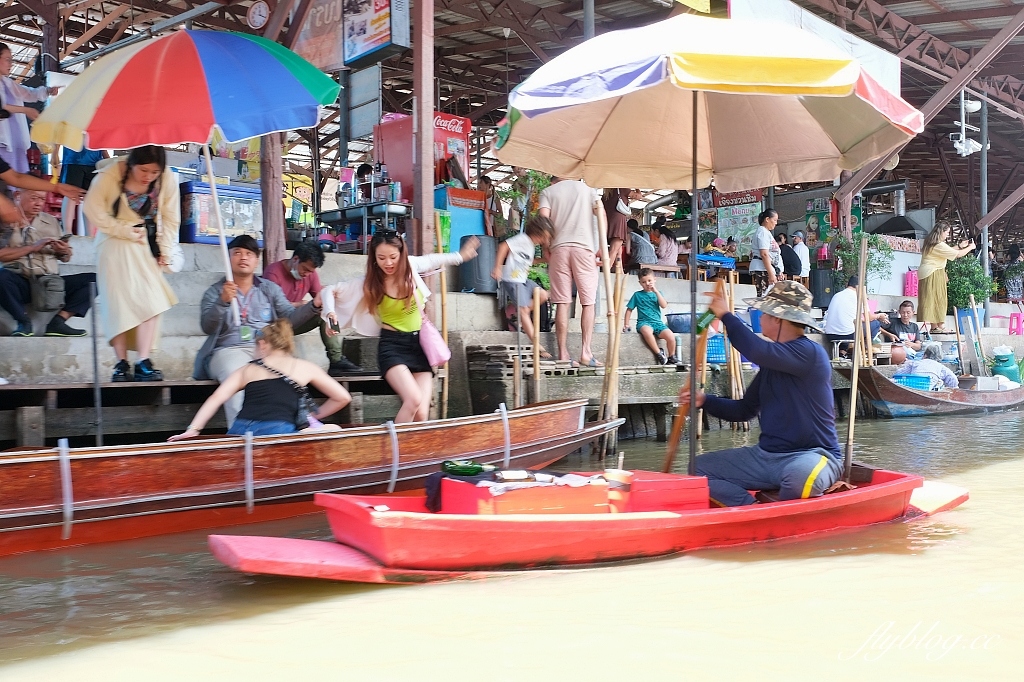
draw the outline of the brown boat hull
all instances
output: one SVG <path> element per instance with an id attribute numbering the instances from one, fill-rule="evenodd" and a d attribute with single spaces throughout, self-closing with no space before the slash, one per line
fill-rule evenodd
<path id="1" fill-rule="evenodd" d="M 357 427 L 326 435 L 305 434 L 254 438 L 249 467 L 244 438 L 226 437 L 199 442 L 71 449 L 63 458 L 57 450 L 14 452 L 0 456 L 0 555 L 284 518 L 314 511 L 311 499 L 316 492 L 340 491 L 368 494 L 417 490 L 444 459 L 469 458 L 502 465 L 506 457 L 506 420 L 497 413 L 414 424 L 397 425 L 392 433 L 386 426 Z M 615 428 L 619 422 L 584 423 L 585 399 L 534 405 L 507 412 L 508 465 L 524 468 L 548 465 Z"/>
<path id="2" fill-rule="evenodd" d="M 859 391 L 870 400 L 880 416 L 887 418 L 898 418 L 922 416 L 967 414 L 999 411 L 1015 409 L 1024 404 L 1024 387 L 1005 391 L 984 391 L 956 389 L 949 389 L 942 391 L 921 391 L 902 386 L 874 368 L 861 368 L 858 379 Z M 853 374 L 850 367 L 839 367 L 836 371 L 848 378 Z"/>

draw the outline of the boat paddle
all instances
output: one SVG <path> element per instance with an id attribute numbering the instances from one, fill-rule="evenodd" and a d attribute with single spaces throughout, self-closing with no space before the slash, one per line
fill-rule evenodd
<path id="1" fill-rule="evenodd" d="M 663 473 L 671 473 L 681 437 L 691 406 L 689 402 L 682 402 L 678 407 L 671 431 L 669 436 L 666 455 L 663 466 Z M 698 335 L 696 356 L 691 359 L 690 371 L 699 373 L 705 363 L 708 332 L 712 321 L 716 318 L 714 314 L 709 308 L 695 323 Z M 719 285 L 725 286 L 720 280 Z"/>

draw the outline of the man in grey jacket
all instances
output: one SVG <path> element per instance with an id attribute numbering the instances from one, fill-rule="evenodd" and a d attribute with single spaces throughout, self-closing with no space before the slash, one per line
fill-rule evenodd
<path id="1" fill-rule="evenodd" d="M 278 284 L 254 275 L 259 263 L 260 249 L 256 240 L 248 235 L 239 235 L 228 244 L 233 280 L 222 279 L 208 288 L 202 297 L 200 325 L 208 338 L 196 357 L 193 378 L 200 380 L 212 378 L 222 382 L 232 373 L 255 358 L 255 333 L 279 317 L 288 317 L 294 327 L 304 323 L 321 313 L 319 295 L 303 306 L 297 307 L 290 303 Z M 242 406 L 244 391 L 230 398 L 224 406 L 227 425 L 231 426 Z M 237 301 L 241 324 L 236 323 L 231 307 L 232 301 Z"/>

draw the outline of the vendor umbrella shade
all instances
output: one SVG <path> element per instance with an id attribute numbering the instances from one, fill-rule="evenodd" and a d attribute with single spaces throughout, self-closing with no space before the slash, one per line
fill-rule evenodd
<path id="1" fill-rule="evenodd" d="M 581 178 L 594 187 L 641 186 L 681 189 L 714 185 L 721 191 L 729 192 L 788 183 L 832 180 L 894 150 L 923 129 L 922 115 L 908 103 L 881 87 L 853 58 L 808 32 L 785 24 L 681 15 L 646 27 L 609 33 L 582 43 L 544 65 L 509 95 L 510 111 L 499 132 L 496 157 L 504 163 L 532 168 L 567 178 Z M 692 122 L 697 116 L 697 155 L 692 155 Z"/>
<path id="2" fill-rule="evenodd" d="M 234 142 L 266 134 L 316 126 L 321 107 L 336 101 L 340 85 L 282 45 L 255 36 L 226 32 L 181 30 L 144 43 L 131 45 L 99 59 L 71 83 L 34 122 L 31 137 L 36 142 L 63 145 L 73 149 L 125 149 L 146 145 L 207 144 L 216 127 L 227 141 Z"/>
<path id="3" fill-rule="evenodd" d="M 132 45 L 98 59 L 58 96 L 34 122 L 30 138 L 38 143 L 57 144 L 74 149 L 125 149 L 148 145 L 202 144 L 204 149 L 227 280 L 232 281 L 230 262 L 208 144 L 217 128 L 228 143 L 290 129 L 316 127 L 322 106 L 335 102 L 341 86 L 292 51 L 262 37 L 226 32 L 182 30 L 144 43 Z M 238 304 L 232 303 L 235 320 L 239 324 Z"/>

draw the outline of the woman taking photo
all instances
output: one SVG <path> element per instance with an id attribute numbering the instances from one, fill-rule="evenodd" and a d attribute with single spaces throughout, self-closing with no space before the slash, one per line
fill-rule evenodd
<path id="1" fill-rule="evenodd" d="M 286 318 L 279 318 L 256 333 L 256 359 L 232 373 L 204 403 L 185 432 L 167 439 L 175 441 L 196 437 L 226 401 L 239 391 L 245 391 L 243 406 L 228 432 L 229 435 L 243 435 L 250 431 L 254 436 L 288 434 L 307 428 L 346 406 L 351 398 L 346 390 L 317 365 L 294 357 L 294 337 L 291 324 Z M 319 408 L 309 414 L 306 424 L 299 423 L 299 411 L 305 387 L 310 383 L 328 398 Z"/>
<path id="2" fill-rule="evenodd" d="M 975 249 L 976 245 L 968 240 L 962 241 L 957 249 L 945 243 L 950 233 L 950 224 L 946 221 L 939 220 L 923 242 L 921 263 L 918 271 L 919 285 L 919 299 L 918 322 L 922 323 L 924 333 L 930 331 L 945 332 L 944 324 L 947 312 L 947 277 L 945 268 L 948 261 L 962 257 Z"/>
<path id="3" fill-rule="evenodd" d="M 394 422 L 399 423 L 427 420 L 433 390 L 433 370 L 421 346 L 420 331 L 424 323 L 423 311 L 430 291 L 421 278 L 421 274 L 474 259 L 479 242 L 476 238 L 467 239 L 459 253 L 410 256 L 403 238 L 394 230 L 382 230 L 374 234 L 369 247 L 365 279 L 323 288 L 321 292 L 323 307 L 322 315 L 329 325 L 328 335 L 335 335 L 341 327 L 352 327 L 363 335 L 379 335 L 378 366 L 380 373 L 403 402 Z"/>
<path id="4" fill-rule="evenodd" d="M 10 47 L 4 43 L 0 43 L 0 99 L 5 110 L 9 113 L 9 117 L 0 120 L 0 155 L 12 168 L 20 173 L 29 173 L 29 166 L 27 152 L 31 145 L 29 134 L 28 120 L 34 121 L 39 115 L 39 110 L 24 106 L 26 102 L 36 102 L 45 101 L 49 95 L 57 95 L 57 88 L 48 88 L 44 86 L 29 88 L 15 81 L 10 78 L 13 66 L 13 56 Z"/>
<path id="5" fill-rule="evenodd" d="M 164 148 L 145 146 L 132 149 L 126 159 L 118 159 L 101 170 L 92 183 L 84 201 L 84 213 L 96 232 L 97 272 L 98 291 L 102 301 L 100 323 L 118 358 L 111 381 L 162 381 L 162 373 L 154 367 L 149 357 L 159 334 L 159 316 L 178 302 L 160 270 L 168 267 L 180 222 L 180 202 L 179 189 L 173 173 L 167 166 Z M 138 352 L 133 372 L 128 362 L 129 349 Z"/>

